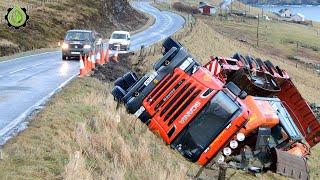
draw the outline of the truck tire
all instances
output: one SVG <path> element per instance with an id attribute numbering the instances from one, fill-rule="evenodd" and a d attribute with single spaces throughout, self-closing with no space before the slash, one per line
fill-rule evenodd
<path id="1" fill-rule="evenodd" d="M 132 85 L 134 85 L 138 80 L 136 74 L 130 71 L 131 72 L 126 73 L 123 77 L 124 80 L 127 84 L 129 89 Z"/>
<path id="2" fill-rule="evenodd" d="M 119 102 L 121 102 L 123 97 L 124 97 L 126 93 L 127 92 L 120 87 L 119 86 L 115 86 L 112 91 L 111 93 L 114 97 L 115 100 Z"/>
<path id="3" fill-rule="evenodd" d="M 115 86 L 119 86 L 120 87 L 124 90 L 126 91 L 133 85 L 138 81 L 136 76 L 135 73 L 134 73 L 130 71 L 130 72 L 127 73 L 121 77 L 117 79 L 114 83 Z"/>
<path id="4" fill-rule="evenodd" d="M 233 59 L 237 59 L 237 60 L 242 62 L 247 68 L 250 68 L 249 62 L 246 60 L 247 59 L 243 57 L 240 53 L 236 53 L 233 57 Z"/>
<path id="5" fill-rule="evenodd" d="M 136 103 L 138 102 L 134 99 L 136 99 L 135 97 L 131 97 L 126 103 L 125 106 L 128 112 L 132 114 L 133 114 L 137 111 L 139 110 L 139 109 L 142 105 L 142 103 Z"/>
<path id="6" fill-rule="evenodd" d="M 167 60 L 163 62 L 165 63 L 156 70 L 159 71 L 161 69 L 165 69 L 161 71 L 166 71 L 168 73 L 172 73 L 174 69 L 178 67 L 189 57 L 191 58 L 189 53 L 184 49 L 180 49 L 172 58 L 173 59 L 167 59 Z"/>
<path id="7" fill-rule="evenodd" d="M 168 38 L 163 42 L 162 46 L 163 46 L 165 50 L 164 54 L 165 54 L 173 47 L 177 48 L 178 50 L 182 48 L 182 45 L 181 44 L 170 37 Z"/>
<path id="8" fill-rule="evenodd" d="M 255 66 L 257 70 L 260 70 L 261 68 L 257 62 L 252 56 L 248 55 L 245 57 L 245 58 L 249 64 L 251 69 Z"/>
<path id="9" fill-rule="evenodd" d="M 269 71 L 273 76 L 274 74 L 273 70 L 277 70 L 276 69 L 271 61 L 268 60 L 264 62 L 264 63 L 269 70 Z"/>
<path id="10" fill-rule="evenodd" d="M 167 51 L 165 55 L 159 60 L 155 63 L 153 67 L 156 72 L 160 67 L 165 66 L 165 62 L 168 61 L 170 62 L 174 57 L 177 54 L 178 50 L 176 47 L 172 47 L 171 49 Z"/>
<path id="11" fill-rule="evenodd" d="M 149 121 L 151 118 L 150 114 L 146 111 L 144 111 L 139 117 L 139 118 L 141 121 L 142 122 L 145 124 L 148 122 L 149 122 Z"/>
<path id="12" fill-rule="evenodd" d="M 122 88 L 122 89 L 126 91 L 127 87 L 128 88 L 126 83 L 123 77 L 118 78 L 114 83 L 114 86 L 118 86 Z"/>

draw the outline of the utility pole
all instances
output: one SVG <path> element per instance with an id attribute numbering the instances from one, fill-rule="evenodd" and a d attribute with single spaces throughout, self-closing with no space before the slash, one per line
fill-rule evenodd
<path id="1" fill-rule="evenodd" d="M 257 30 L 257 47 L 259 47 L 259 32 L 260 20 L 260 16 L 258 13 L 258 17 Z"/>

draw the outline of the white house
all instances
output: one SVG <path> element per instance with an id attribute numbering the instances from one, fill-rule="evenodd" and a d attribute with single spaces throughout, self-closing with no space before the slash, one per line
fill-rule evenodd
<path id="1" fill-rule="evenodd" d="M 282 9 L 278 12 L 279 16 L 283 17 L 288 18 L 292 17 L 292 13 L 290 9 L 284 8 L 286 9 Z"/>
<path id="2" fill-rule="evenodd" d="M 305 16 L 299 13 L 295 14 L 291 17 L 292 22 L 293 21 L 300 22 L 305 21 Z"/>

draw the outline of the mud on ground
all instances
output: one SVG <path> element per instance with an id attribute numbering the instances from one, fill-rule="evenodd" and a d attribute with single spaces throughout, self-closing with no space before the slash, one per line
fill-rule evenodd
<path id="1" fill-rule="evenodd" d="M 318 105 L 314 103 L 310 104 L 310 106 L 315 114 L 319 122 L 320 120 L 320 105 Z"/>
<path id="2" fill-rule="evenodd" d="M 118 78 L 122 76 L 129 71 L 133 71 L 135 73 L 139 76 L 142 76 L 144 72 L 140 69 L 140 62 L 138 59 L 138 57 L 130 54 L 120 54 L 119 57 L 120 61 L 116 62 L 112 60 L 111 61 L 107 63 L 102 65 L 98 65 L 91 76 L 96 78 L 100 80 L 101 81 L 109 83 L 114 81 Z"/>

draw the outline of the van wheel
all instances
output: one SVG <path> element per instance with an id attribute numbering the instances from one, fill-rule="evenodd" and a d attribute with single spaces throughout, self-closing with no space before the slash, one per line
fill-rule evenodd
<path id="1" fill-rule="evenodd" d="M 62 60 L 67 60 L 67 56 L 63 55 L 62 56 Z"/>

